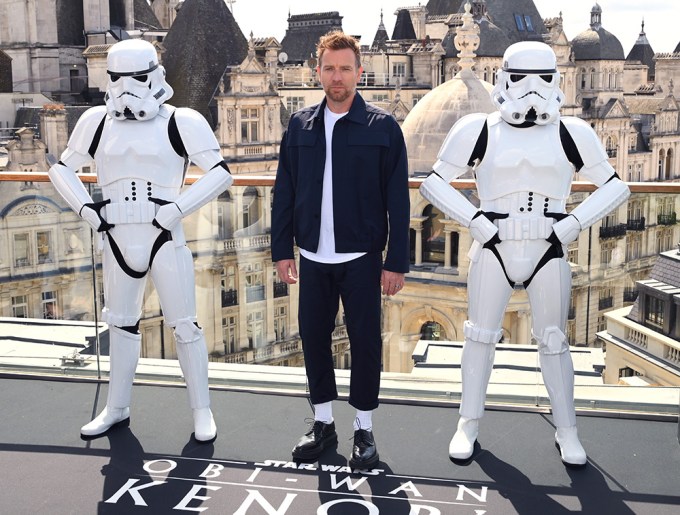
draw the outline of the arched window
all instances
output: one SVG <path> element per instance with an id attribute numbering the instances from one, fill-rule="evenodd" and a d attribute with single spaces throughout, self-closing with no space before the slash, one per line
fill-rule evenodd
<path id="1" fill-rule="evenodd" d="M 258 190 L 254 187 L 251 186 L 246 188 L 243 194 L 242 215 L 243 228 L 246 228 L 252 225 L 260 219 L 260 204 Z"/>
<path id="2" fill-rule="evenodd" d="M 658 178 L 659 180 L 663 180 L 665 175 L 664 171 L 665 159 L 665 152 L 662 148 L 659 152 L 658 165 Z"/>
<path id="3" fill-rule="evenodd" d="M 606 140 L 606 150 L 608 157 L 612 158 L 617 156 L 617 140 L 615 136 L 608 136 Z"/>
<path id="4" fill-rule="evenodd" d="M 668 179 L 672 179 L 673 163 L 673 152 L 670 148 L 667 152 L 666 156 L 665 171 L 665 178 Z"/>
<path id="5" fill-rule="evenodd" d="M 585 68 L 581 68 L 580 71 L 580 88 L 582 89 L 586 89 L 586 80 L 587 76 Z"/>
<path id="6" fill-rule="evenodd" d="M 423 244 L 423 262 L 435 263 L 443 265 L 445 256 L 445 238 L 442 221 L 445 218 L 442 212 L 432 205 L 428 205 L 423 212 L 423 216 L 428 217 L 423 223 L 423 230 L 422 234 Z"/>
<path id="7" fill-rule="evenodd" d="M 218 212 L 217 217 L 217 230 L 218 238 L 223 239 L 229 239 L 233 238 L 234 226 L 232 218 L 233 202 L 229 191 L 227 189 L 217 197 L 217 208 Z"/>
<path id="8" fill-rule="evenodd" d="M 446 334 L 442 326 L 438 323 L 434 321 L 429 321 L 421 326 L 420 335 L 421 340 L 435 341 L 446 340 L 447 338 Z"/>
<path id="9" fill-rule="evenodd" d="M 590 89 L 595 89 L 596 87 L 596 72 L 594 68 L 591 68 L 590 73 Z"/>

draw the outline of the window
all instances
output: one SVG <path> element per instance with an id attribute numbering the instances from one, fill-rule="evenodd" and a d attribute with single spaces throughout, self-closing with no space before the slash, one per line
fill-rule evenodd
<path id="1" fill-rule="evenodd" d="M 252 225 L 259 220 L 260 216 L 259 203 L 259 196 L 256 188 L 250 186 L 246 188 L 243 194 L 242 201 L 242 216 L 243 228 L 246 228 Z"/>
<path id="2" fill-rule="evenodd" d="M 422 99 L 424 95 L 420 94 L 414 94 L 412 97 L 412 106 L 414 106 Z"/>
<path id="3" fill-rule="evenodd" d="M 606 216 L 602 221 L 602 226 L 607 227 L 614 227 L 617 223 L 617 219 L 616 212 L 613 212 Z"/>
<path id="4" fill-rule="evenodd" d="M 57 319 L 57 297 L 55 292 L 51 291 L 42 292 L 42 311 L 44 319 Z"/>
<path id="5" fill-rule="evenodd" d="M 608 157 L 612 158 L 617 156 L 617 145 L 618 147 L 617 141 L 615 137 L 609 136 L 606 140 L 606 150 Z"/>
<path id="6" fill-rule="evenodd" d="M 265 300 L 265 288 L 262 267 L 262 263 L 257 262 L 255 263 L 246 264 L 244 271 L 244 276 L 246 283 L 246 303 L 255 302 Z"/>
<path id="7" fill-rule="evenodd" d="M 230 315 L 222 318 L 222 330 L 224 349 L 225 354 L 230 354 L 238 351 L 236 341 L 237 343 L 237 317 L 234 315 Z"/>
<path id="8" fill-rule="evenodd" d="M 241 108 L 241 133 L 242 143 L 250 143 L 259 141 L 258 128 L 259 124 L 258 119 L 258 110 L 255 108 Z"/>
<path id="9" fill-rule="evenodd" d="M 666 252 L 673 248 L 673 228 L 663 228 L 657 229 L 656 238 L 656 253 Z"/>
<path id="10" fill-rule="evenodd" d="M 286 106 L 288 110 L 291 114 L 304 107 L 304 97 L 300 96 L 294 96 L 292 97 L 287 97 L 286 102 Z"/>
<path id="11" fill-rule="evenodd" d="M 604 286 L 599 291 L 599 300 L 598 304 L 599 310 L 609 309 L 613 307 L 613 288 Z"/>
<path id="12" fill-rule="evenodd" d="M 574 321 L 572 320 L 567 323 L 566 330 L 566 335 L 569 345 L 573 346 L 574 345 L 576 344 L 576 325 Z"/>
<path id="13" fill-rule="evenodd" d="M 661 299 L 651 296 L 646 296 L 644 319 L 646 323 L 658 328 L 663 329 L 664 319 L 665 301 Z"/>
<path id="14" fill-rule="evenodd" d="M 597 319 L 597 332 L 605 331 L 607 327 L 606 326 L 606 319 L 604 315 L 599 315 Z"/>
<path id="15" fill-rule="evenodd" d="M 524 21 L 526 26 L 526 30 L 529 32 L 534 32 L 534 29 L 532 20 L 530 15 L 524 15 Z"/>
<path id="16" fill-rule="evenodd" d="M 600 262 L 603 265 L 608 265 L 612 259 L 612 255 L 613 251 L 616 246 L 616 241 L 612 240 L 601 241 Z"/>
<path id="17" fill-rule="evenodd" d="M 524 31 L 526 30 L 524 22 L 524 17 L 520 14 L 514 14 L 514 16 L 517 28 L 520 31 Z"/>
<path id="18" fill-rule="evenodd" d="M 229 191 L 225 191 L 217 197 L 217 216 L 218 228 L 217 226 L 218 238 L 221 240 L 233 238 L 232 210 L 233 202 Z"/>
<path id="19" fill-rule="evenodd" d="M 406 63 L 400 62 L 398 63 L 394 63 L 392 69 L 392 75 L 396 77 L 405 77 L 406 73 Z"/>
<path id="20" fill-rule="evenodd" d="M 426 340 L 433 341 L 446 340 L 446 334 L 442 326 L 438 323 L 434 321 L 429 321 L 421 326 L 421 339 Z"/>
<path id="21" fill-rule="evenodd" d="M 619 373 L 618 377 L 620 378 L 627 377 L 642 376 L 643 374 L 629 367 L 625 367 L 620 369 L 619 368 Z"/>
<path id="22" fill-rule="evenodd" d="M 20 233 L 14 235 L 14 246 L 15 266 L 17 267 L 30 266 L 29 237 L 28 233 Z"/>
<path id="23" fill-rule="evenodd" d="M 80 76 L 80 70 L 76 69 L 69 69 L 70 89 L 70 93 L 78 93 L 82 92 L 85 87 L 84 80 Z"/>
<path id="24" fill-rule="evenodd" d="M 575 241 L 568 244 L 568 255 L 567 260 L 571 263 L 575 265 L 578 265 L 578 250 L 579 252 L 578 244 L 578 240 Z"/>
<path id="25" fill-rule="evenodd" d="M 20 295 L 18 296 L 12 297 L 12 309 L 13 317 L 18 318 L 28 318 L 28 310 L 27 295 Z"/>
<path id="26" fill-rule="evenodd" d="M 275 309 L 274 318 L 274 323 L 275 341 L 282 341 L 286 339 L 287 333 L 287 308 L 284 306 L 280 306 Z"/>
<path id="27" fill-rule="evenodd" d="M 385 102 L 389 101 L 389 95 L 387 94 L 373 94 L 372 97 L 372 102 Z"/>
<path id="28" fill-rule="evenodd" d="M 642 233 L 628 233 L 626 239 L 626 259 L 627 261 L 639 259 L 642 257 Z"/>
<path id="29" fill-rule="evenodd" d="M 248 313 L 247 318 L 247 336 L 249 344 L 249 348 L 258 348 L 263 346 L 265 342 L 264 321 L 264 311 L 256 311 Z"/>
<path id="30" fill-rule="evenodd" d="M 36 233 L 36 240 L 37 252 L 38 264 L 48 263 L 52 262 L 51 241 L 51 232 L 47 231 L 40 231 Z"/>
<path id="31" fill-rule="evenodd" d="M 223 267 L 221 274 L 221 303 L 222 307 L 234 306 L 238 304 L 238 293 L 236 287 L 235 266 L 231 265 Z"/>

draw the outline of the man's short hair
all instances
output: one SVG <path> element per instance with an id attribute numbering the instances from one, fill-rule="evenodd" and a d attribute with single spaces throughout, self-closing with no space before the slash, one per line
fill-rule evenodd
<path id="1" fill-rule="evenodd" d="M 317 47 L 317 56 L 320 67 L 323 54 L 326 50 L 334 50 L 351 49 L 355 54 L 357 70 L 361 67 L 361 62 L 360 45 L 357 39 L 339 30 L 335 30 L 326 34 L 320 38 Z"/>

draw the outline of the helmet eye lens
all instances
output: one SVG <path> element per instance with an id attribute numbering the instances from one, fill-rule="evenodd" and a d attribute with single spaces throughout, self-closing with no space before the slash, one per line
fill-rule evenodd
<path id="1" fill-rule="evenodd" d="M 116 82 L 120 79 L 120 75 L 113 74 L 109 74 L 111 82 Z"/>
<path id="2" fill-rule="evenodd" d="M 527 76 L 524 74 L 511 74 L 510 77 L 511 82 L 518 82 L 525 78 Z"/>
<path id="3" fill-rule="evenodd" d="M 147 81 L 148 75 L 146 74 L 142 74 L 144 75 L 137 75 L 133 76 L 134 79 L 142 83 Z"/>
<path id="4" fill-rule="evenodd" d="M 547 74 L 543 74 L 545 75 L 540 75 L 541 79 L 548 84 L 552 82 L 553 76 L 554 75 Z"/>

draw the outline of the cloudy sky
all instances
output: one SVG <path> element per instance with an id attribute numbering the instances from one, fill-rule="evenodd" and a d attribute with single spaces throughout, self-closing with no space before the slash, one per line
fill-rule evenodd
<path id="1" fill-rule="evenodd" d="M 256 37 L 275 36 L 280 42 L 285 34 L 288 13 L 301 14 L 330 11 L 339 11 L 343 18 L 343 29 L 349 33 L 362 35 L 364 42 L 372 40 L 379 23 L 381 7 L 384 13 L 384 21 L 388 34 L 392 34 L 396 17 L 393 13 L 401 6 L 419 5 L 417 0 L 236 0 L 232 4 L 235 17 L 246 36 L 252 31 Z M 597 0 L 603 11 L 602 22 L 604 28 L 615 35 L 622 45 L 626 56 L 638 38 L 643 18 L 647 36 L 655 52 L 671 52 L 680 41 L 680 33 L 676 25 L 680 17 L 680 2 L 676 0 Z M 561 10 L 567 37 L 571 39 L 589 27 L 591 10 L 596 0 L 534 0 L 541 16 L 545 18 L 558 16 Z M 428 0 L 420 0 L 424 6 Z"/>

